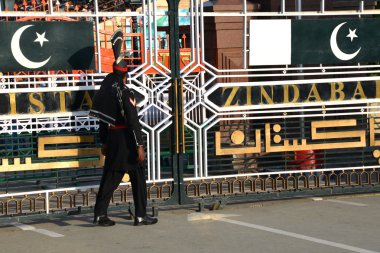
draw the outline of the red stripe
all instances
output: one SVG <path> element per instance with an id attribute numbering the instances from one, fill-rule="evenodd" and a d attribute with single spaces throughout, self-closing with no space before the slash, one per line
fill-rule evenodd
<path id="1" fill-rule="evenodd" d="M 126 66 L 125 68 L 114 65 L 114 67 L 113 65 L 114 69 L 118 71 L 127 72 L 128 68 Z"/>
<path id="2" fill-rule="evenodd" d="M 118 129 L 125 129 L 129 127 L 122 125 L 116 125 L 114 126 L 109 126 L 109 129 L 113 130 Z"/>

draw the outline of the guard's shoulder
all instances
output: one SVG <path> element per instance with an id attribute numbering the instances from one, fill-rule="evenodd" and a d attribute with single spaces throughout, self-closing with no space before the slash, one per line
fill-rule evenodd
<path id="1" fill-rule="evenodd" d="M 123 90 L 123 94 L 125 97 L 125 101 L 128 102 L 135 107 L 136 107 L 136 101 L 133 90 L 130 89 L 126 87 Z"/>
<path id="2" fill-rule="evenodd" d="M 101 84 L 101 86 L 106 86 L 111 85 L 115 82 L 117 82 L 117 79 L 116 81 L 114 74 L 113 76 L 111 72 L 110 74 L 107 75 L 103 80 Z"/>
<path id="3" fill-rule="evenodd" d="M 132 90 L 126 86 L 123 87 L 123 92 L 125 95 L 134 97 L 134 93 L 133 90 Z"/>
<path id="4" fill-rule="evenodd" d="M 116 78 L 116 76 L 112 73 L 108 73 L 110 74 L 107 74 L 104 80 L 111 80 Z"/>

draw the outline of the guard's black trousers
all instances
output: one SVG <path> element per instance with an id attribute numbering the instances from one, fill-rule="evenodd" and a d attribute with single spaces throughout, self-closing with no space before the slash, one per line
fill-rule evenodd
<path id="1" fill-rule="evenodd" d="M 94 210 L 94 215 L 97 216 L 107 215 L 107 210 L 114 191 L 116 190 L 120 183 L 124 175 L 124 172 L 120 172 L 107 170 L 104 170 L 100 184 L 99 191 L 98 193 Z M 147 190 L 145 178 L 145 168 L 139 168 L 134 170 L 128 171 L 129 176 L 132 187 L 133 197 L 135 208 L 135 215 L 139 217 L 143 217 L 146 215 L 147 197 Z"/>

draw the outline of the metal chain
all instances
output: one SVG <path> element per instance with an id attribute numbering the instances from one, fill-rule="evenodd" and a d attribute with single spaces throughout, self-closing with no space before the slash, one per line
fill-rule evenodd
<path id="1" fill-rule="evenodd" d="M 117 91 L 117 96 L 121 111 L 122 116 L 125 118 L 125 113 L 123 107 L 122 92 L 118 84 L 119 83 L 115 83 L 114 82 L 113 87 L 115 87 Z"/>

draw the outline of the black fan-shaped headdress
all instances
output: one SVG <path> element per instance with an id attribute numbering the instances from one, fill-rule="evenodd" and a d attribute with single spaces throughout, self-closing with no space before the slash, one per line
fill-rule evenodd
<path id="1" fill-rule="evenodd" d="M 122 45 L 123 41 L 123 34 L 121 30 L 120 29 L 115 31 L 111 38 L 112 47 L 115 59 L 114 63 L 113 64 L 113 69 L 114 71 L 123 72 L 127 72 L 128 68 L 127 67 L 127 63 L 124 59 L 123 60 L 124 56 L 121 52 Z"/>

